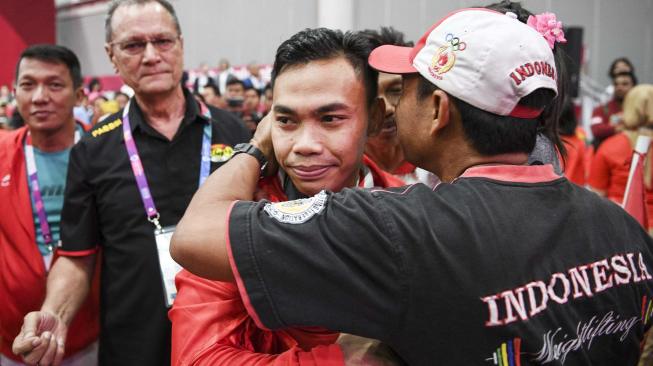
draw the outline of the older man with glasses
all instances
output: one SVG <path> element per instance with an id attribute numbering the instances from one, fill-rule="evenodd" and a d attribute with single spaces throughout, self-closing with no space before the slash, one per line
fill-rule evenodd
<path id="1" fill-rule="evenodd" d="M 229 158 L 238 143 L 249 141 L 250 134 L 241 122 L 229 113 L 198 103 L 180 84 L 183 67 L 183 39 L 174 8 L 165 0 L 122 0 L 111 3 L 106 22 L 106 51 L 115 70 L 136 93 L 124 109 L 95 127 L 72 149 L 61 226 L 60 259 L 54 264 L 48 279 L 46 298 L 40 310 L 27 315 L 21 332 L 14 342 L 14 352 L 23 355 L 28 363 L 58 364 L 64 351 L 68 325 L 87 295 L 96 257 L 101 252 L 101 329 L 99 356 L 101 365 L 164 365 L 170 363 L 170 326 L 166 312 L 176 296 L 173 280 L 177 270 L 168 253 L 168 242 L 176 224 L 185 210 L 194 192 L 209 174 Z"/>

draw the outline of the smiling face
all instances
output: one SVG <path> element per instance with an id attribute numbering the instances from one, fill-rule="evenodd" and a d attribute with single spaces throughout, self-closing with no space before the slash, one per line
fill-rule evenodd
<path id="1" fill-rule="evenodd" d="M 171 14 L 157 2 L 150 2 L 145 4 L 127 5 L 117 7 L 112 20 L 112 41 L 105 48 L 114 68 L 126 84 L 133 88 L 136 94 L 145 96 L 169 93 L 180 87 L 180 82 L 183 70 L 183 41 L 177 31 Z M 130 47 L 144 41 L 149 41 L 142 52 L 135 54 L 130 53 Z M 170 41 L 174 42 L 168 50 L 168 45 L 164 45 L 162 41 Z M 166 47 L 154 47 L 153 42 Z"/>
<path id="2" fill-rule="evenodd" d="M 343 56 L 331 59 L 314 61 L 304 65 L 291 66 L 280 73 L 274 84 L 273 124 L 271 135 L 276 158 L 280 166 L 288 175 L 299 191 L 308 195 L 313 195 L 324 189 L 335 191 L 354 185 L 358 176 L 367 133 L 368 115 L 365 88 L 361 77 L 357 75 L 351 64 Z"/>
<path id="3" fill-rule="evenodd" d="M 75 90 L 70 72 L 65 64 L 61 63 L 47 62 L 36 59 L 24 58 L 20 61 L 15 89 L 17 109 L 30 129 L 45 132 L 54 132 L 59 130 L 69 123 L 74 123 L 73 108 L 83 93 L 81 86 Z"/>

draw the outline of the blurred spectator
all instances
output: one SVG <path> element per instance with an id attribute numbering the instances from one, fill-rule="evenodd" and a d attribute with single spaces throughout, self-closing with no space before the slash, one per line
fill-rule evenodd
<path id="1" fill-rule="evenodd" d="M 249 76 L 243 80 L 246 88 L 253 88 L 259 90 L 259 91 L 263 89 L 265 85 L 261 80 L 260 73 L 260 65 L 254 62 L 252 62 L 247 65 L 247 69 Z"/>
<path id="2" fill-rule="evenodd" d="M 628 91 L 637 85 L 637 80 L 634 74 L 630 72 L 620 72 L 613 75 L 612 83 L 614 90 L 612 99 L 606 103 L 595 108 L 592 114 L 592 121 L 591 130 L 594 137 L 593 144 L 596 150 L 603 141 L 622 129 L 622 103 Z"/>
<path id="3" fill-rule="evenodd" d="M 101 95 L 97 95 L 94 99 L 89 96 L 89 100 L 91 101 L 92 109 L 91 125 L 94 125 L 98 123 L 101 117 L 105 115 L 105 114 L 102 109 L 102 104 L 106 102 L 107 102 L 107 98 Z"/>
<path id="4" fill-rule="evenodd" d="M 581 138 L 584 134 L 578 125 L 573 104 L 569 99 L 564 104 L 559 124 L 559 131 L 566 150 L 566 155 L 561 161 L 563 165 L 563 173 L 570 181 L 584 187 L 586 180 L 586 175 L 585 156 L 586 148 L 584 139 Z"/>
<path id="5" fill-rule="evenodd" d="M 9 116 L 7 115 L 7 111 L 6 107 L 7 103 L 3 101 L 0 101 L 0 129 L 4 130 L 9 129 Z"/>
<path id="6" fill-rule="evenodd" d="M 102 86 L 101 81 L 97 78 L 93 78 L 89 81 L 88 88 L 88 95 L 89 99 L 91 102 L 96 99 L 99 95 L 101 95 L 102 90 Z"/>
<path id="7" fill-rule="evenodd" d="M 191 73 L 189 76 L 189 81 L 192 85 L 193 92 L 198 92 L 205 86 L 210 83 L 214 82 L 215 73 L 211 71 L 206 63 L 201 63 L 199 69 L 195 72 Z"/>
<path id="8" fill-rule="evenodd" d="M 14 99 L 10 89 L 7 85 L 3 85 L 1 86 L 0 87 L 0 103 L 11 103 Z"/>
<path id="9" fill-rule="evenodd" d="M 226 101 L 226 110 L 231 111 L 241 117 L 243 110 L 244 96 L 245 86 L 243 82 L 235 77 L 231 77 L 227 82 L 226 87 L 225 97 Z"/>
<path id="10" fill-rule="evenodd" d="M 120 110 L 124 108 L 129 100 L 129 96 L 126 94 L 121 92 L 117 92 L 114 97 L 114 99 L 116 102 L 118 106 L 119 111 Z"/>
<path id="11" fill-rule="evenodd" d="M 263 93 L 262 111 L 262 115 L 266 115 L 271 110 L 273 102 L 273 90 L 271 85 L 270 83 L 265 86 Z"/>
<path id="12" fill-rule="evenodd" d="M 218 87 L 221 95 L 225 95 L 228 80 L 232 77 L 233 71 L 231 68 L 230 63 L 227 59 L 223 58 L 218 63 L 218 74 L 215 79 L 215 83 Z"/>
<path id="13" fill-rule="evenodd" d="M 253 87 L 247 87 L 244 92 L 244 98 L 242 115 L 241 117 L 246 126 L 250 131 L 255 132 L 259 122 L 262 118 L 261 109 L 260 98 L 261 92 Z"/>
<path id="14" fill-rule="evenodd" d="M 246 87 L 244 93 L 244 100 L 243 105 L 245 113 L 252 113 L 258 115 L 260 120 L 260 107 L 261 91 L 253 87 Z"/>
<path id="15" fill-rule="evenodd" d="M 214 107 L 222 109 L 226 109 L 226 104 L 221 95 L 217 86 L 213 83 L 210 83 L 201 88 L 199 93 L 203 98 L 204 102 Z"/>
<path id="16" fill-rule="evenodd" d="M 629 72 L 635 75 L 635 71 L 634 67 L 629 59 L 625 57 L 621 57 L 614 60 L 611 64 L 608 71 L 608 77 L 612 80 L 616 74 L 624 72 Z M 601 103 L 606 103 L 612 99 L 614 92 L 614 87 L 612 83 L 607 86 L 601 97 L 600 96 Z"/>
<path id="17" fill-rule="evenodd" d="M 622 203 L 628 176 L 634 148 L 637 138 L 641 134 L 653 136 L 653 85 L 641 85 L 633 88 L 624 99 L 623 131 L 608 138 L 600 146 L 593 158 L 588 181 L 591 188 L 600 195 L 605 196 L 618 204 Z M 647 205 L 649 221 L 648 227 L 653 229 L 653 193 L 651 169 L 651 152 L 645 161 L 645 170 L 644 177 L 646 189 Z"/>
<path id="18" fill-rule="evenodd" d="M 76 120 L 81 121 L 85 126 L 90 126 L 93 112 L 92 108 L 89 107 L 88 97 L 85 93 L 79 100 L 76 106 L 74 107 L 73 112 Z"/>

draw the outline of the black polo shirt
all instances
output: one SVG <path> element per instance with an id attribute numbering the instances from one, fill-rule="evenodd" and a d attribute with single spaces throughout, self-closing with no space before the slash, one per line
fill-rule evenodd
<path id="1" fill-rule="evenodd" d="M 380 340 L 392 347 L 409 365 L 636 365 L 644 331 L 649 328 L 653 317 L 653 241 L 637 222 L 618 206 L 556 175 L 550 165 L 542 166 L 482 166 L 470 168 L 451 184 L 441 184 L 432 190 L 421 184 L 395 189 L 375 190 L 347 189 L 333 194 L 324 192 L 307 199 L 282 203 L 238 202 L 231 208 L 228 247 L 237 283 L 247 309 L 259 326 L 275 329 L 293 326 L 318 326 Z"/>
<path id="2" fill-rule="evenodd" d="M 170 361 L 170 337 L 171 325 L 168 318 L 153 232 L 154 227 L 147 219 L 125 146 L 121 120 L 122 113 L 117 113 L 93 128 L 71 151 L 61 226 L 62 247 L 58 254 L 72 256 L 88 255 L 101 248 L 102 259 L 101 278 L 101 308 L 100 363 L 106 365 L 168 365 Z M 198 104 L 190 94 L 185 91 L 186 105 L 185 117 L 171 142 L 145 122 L 137 102 L 132 100 L 129 116 L 133 135 L 160 218 L 162 226 L 174 225 L 180 220 L 198 186 L 203 128 L 207 120 L 200 112 Z M 250 140 L 251 134 L 239 120 L 229 112 L 211 108 L 212 122 L 212 171 L 221 165 L 229 154 L 229 147 Z"/>

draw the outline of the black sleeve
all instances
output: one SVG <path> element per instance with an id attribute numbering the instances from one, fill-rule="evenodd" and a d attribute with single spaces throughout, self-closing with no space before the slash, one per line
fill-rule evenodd
<path id="1" fill-rule="evenodd" d="M 95 252 L 100 242 L 99 236 L 95 195 L 89 180 L 88 165 L 89 161 L 85 146 L 84 139 L 73 147 L 70 154 L 63 208 L 61 218 L 61 244 L 59 254 L 64 255 L 76 256 L 87 255 Z"/>
<path id="2" fill-rule="evenodd" d="M 379 339 L 387 338 L 401 323 L 402 299 L 406 299 L 406 275 L 396 229 L 382 202 L 369 192 L 361 189 L 347 189 L 336 194 L 322 192 L 308 199 L 277 203 L 261 202 L 236 202 L 230 213 L 228 238 L 232 263 L 241 294 L 250 314 L 260 326 L 273 329 L 291 326 L 318 326 Z"/>

